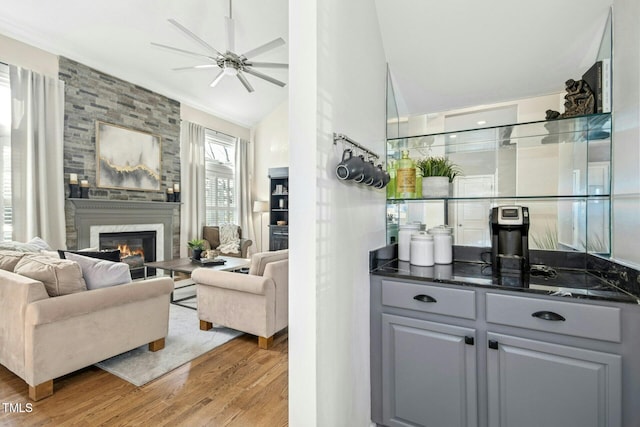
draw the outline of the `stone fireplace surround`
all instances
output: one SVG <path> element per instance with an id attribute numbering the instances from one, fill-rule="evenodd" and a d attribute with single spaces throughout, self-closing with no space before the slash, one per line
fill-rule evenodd
<path id="1" fill-rule="evenodd" d="M 123 230 L 127 228 L 139 231 L 143 225 L 145 230 L 155 230 L 158 247 L 156 253 L 158 260 L 171 259 L 173 253 L 174 215 L 181 204 L 162 202 L 95 199 L 67 199 L 75 208 L 74 223 L 77 236 L 77 249 L 97 246 L 96 241 L 97 232 L 116 229 Z"/>

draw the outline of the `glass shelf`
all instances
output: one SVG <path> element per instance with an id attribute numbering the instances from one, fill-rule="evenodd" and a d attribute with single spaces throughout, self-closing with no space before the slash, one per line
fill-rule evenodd
<path id="1" fill-rule="evenodd" d="M 460 245 L 489 246 L 488 234 L 489 212 L 491 207 L 508 204 L 529 206 L 532 222 L 530 233 L 533 248 L 584 251 L 607 254 L 610 247 L 610 218 L 611 114 L 606 113 L 544 121 L 539 121 L 500 126 L 388 139 L 386 157 L 388 164 L 399 159 L 402 151 L 408 151 L 410 159 L 417 160 L 431 156 L 446 157 L 463 171 L 450 186 L 450 197 L 439 198 L 387 198 L 387 238 L 389 242 L 396 236 L 399 225 L 418 221 L 429 227 L 444 224 L 453 225 L 455 243 Z"/>
<path id="2" fill-rule="evenodd" d="M 398 203 L 425 202 L 434 201 L 432 202 L 445 201 L 472 201 L 476 200 L 480 201 L 487 200 L 511 200 L 515 201 L 520 200 L 544 200 L 567 199 L 599 199 L 608 200 L 611 196 L 607 194 L 590 195 L 584 194 L 582 195 L 554 195 L 532 196 L 480 196 L 458 197 L 423 198 L 403 198 L 387 199 L 388 204 Z"/>
<path id="3" fill-rule="evenodd" d="M 509 125 L 469 129 L 457 131 L 388 139 L 387 144 L 387 157 L 390 151 L 456 145 L 461 146 L 474 144 L 478 147 L 482 147 L 481 143 L 498 142 L 500 146 L 505 146 L 536 141 L 540 141 L 544 144 L 553 143 L 565 143 L 604 140 L 609 139 L 611 132 L 611 115 L 606 113 L 551 120 L 536 121 Z"/>

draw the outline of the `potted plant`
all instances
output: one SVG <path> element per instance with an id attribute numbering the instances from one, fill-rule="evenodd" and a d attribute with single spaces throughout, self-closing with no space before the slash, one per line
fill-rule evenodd
<path id="1" fill-rule="evenodd" d="M 449 197 L 449 184 L 453 181 L 455 177 L 461 174 L 460 168 L 445 157 L 427 157 L 416 162 L 417 169 L 420 169 L 422 177 L 422 197 Z"/>
<path id="2" fill-rule="evenodd" d="M 205 240 L 201 239 L 193 239 L 187 242 L 188 247 L 192 250 L 192 258 L 195 260 L 199 260 L 201 257 L 202 252 L 205 248 Z"/>

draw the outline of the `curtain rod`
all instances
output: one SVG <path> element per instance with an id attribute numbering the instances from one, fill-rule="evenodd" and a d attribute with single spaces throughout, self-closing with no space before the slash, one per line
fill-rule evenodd
<path id="1" fill-rule="evenodd" d="M 205 129 L 216 134 L 222 135 L 230 138 L 239 139 L 245 139 L 240 137 L 224 133 L 225 132 L 218 131 L 210 128 L 206 126 L 203 126 Z M 183 121 L 187 121 L 189 120 L 180 119 L 181 123 Z M 250 142 L 252 141 L 248 140 L 246 140 Z"/>

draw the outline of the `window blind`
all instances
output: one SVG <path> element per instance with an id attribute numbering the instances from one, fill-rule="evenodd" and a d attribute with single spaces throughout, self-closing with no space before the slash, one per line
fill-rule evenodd
<path id="1" fill-rule="evenodd" d="M 234 179 L 235 167 L 234 161 L 235 157 L 235 141 L 233 137 L 215 131 L 205 130 L 205 209 L 207 225 L 218 225 L 226 222 L 237 223 L 237 206 L 235 198 L 235 183 Z"/>

